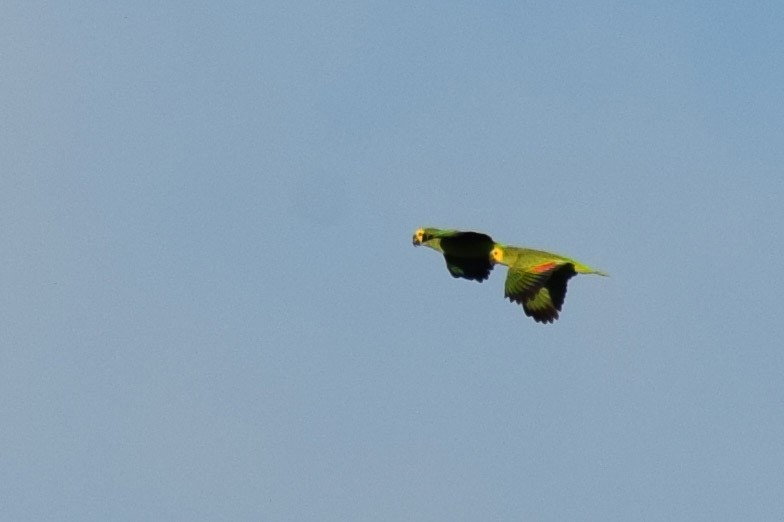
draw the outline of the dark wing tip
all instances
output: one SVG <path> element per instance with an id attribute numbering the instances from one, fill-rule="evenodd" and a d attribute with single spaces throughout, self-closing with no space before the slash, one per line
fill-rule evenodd
<path id="1" fill-rule="evenodd" d="M 550 324 L 554 323 L 554 321 L 559 319 L 559 314 L 558 310 L 551 308 L 536 310 L 532 310 L 524 306 L 524 311 L 527 317 L 531 317 L 535 321 L 539 323 L 546 324 Z"/>
<path id="2" fill-rule="evenodd" d="M 489 262 L 489 259 L 467 258 L 461 258 L 444 254 L 448 270 L 453 277 L 476 281 L 481 283 L 488 278 L 493 268 L 493 264 Z"/>
<path id="3" fill-rule="evenodd" d="M 567 291 L 567 283 L 576 273 L 572 264 L 568 263 L 555 270 L 545 286 L 547 288 L 554 307 L 557 311 L 561 311 Z"/>

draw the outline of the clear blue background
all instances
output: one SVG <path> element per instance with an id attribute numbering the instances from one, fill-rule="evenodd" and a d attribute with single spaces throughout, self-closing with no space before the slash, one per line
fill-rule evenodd
<path id="1" fill-rule="evenodd" d="M 784 254 L 784 4 L 776 1 L 636 4 L 617 2 L 64 2 L 4 1 L 0 14 L 0 520 L 520 521 L 779 520 L 784 518 L 784 342 L 781 271 Z M 413 229 L 425 225 L 486 231 L 502 242 L 554 250 L 611 272 L 609 279 L 583 275 L 572 280 L 560 322 L 537 325 L 503 298 L 503 266 L 484 285 L 450 278 L 438 253 L 410 246 Z"/>

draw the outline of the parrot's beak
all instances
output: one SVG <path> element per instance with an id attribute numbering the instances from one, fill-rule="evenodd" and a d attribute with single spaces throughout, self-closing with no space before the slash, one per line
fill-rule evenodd
<path id="1" fill-rule="evenodd" d="M 420 246 L 421 243 L 415 234 L 412 238 L 412 243 L 414 247 Z"/>

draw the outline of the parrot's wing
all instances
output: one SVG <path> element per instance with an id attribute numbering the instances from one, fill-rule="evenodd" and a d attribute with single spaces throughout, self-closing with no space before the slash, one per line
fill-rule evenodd
<path id="1" fill-rule="evenodd" d="M 545 284 L 529 299 L 522 302 L 523 308 L 526 315 L 533 318 L 536 322 L 551 323 L 558 319 L 561 310 L 564 302 L 567 289 L 567 281 L 576 274 L 574 267 L 570 264 L 564 264 L 553 270 Z"/>
<path id="2" fill-rule="evenodd" d="M 494 266 L 487 257 L 483 258 L 466 258 L 454 256 L 445 253 L 444 256 L 448 270 L 453 277 L 460 278 L 482 282 L 488 278 Z"/>
<path id="3" fill-rule="evenodd" d="M 514 302 L 521 304 L 533 298 L 549 279 L 554 271 L 558 266 L 557 262 L 550 261 L 538 265 L 528 266 L 523 268 L 516 266 L 509 267 L 505 285 L 505 296 Z"/>
<path id="4" fill-rule="evenodd" d="M 476 232 L 454 232 L 440 237 L 440 246 L 444 254 L 448 270 L 453 277 L 474 280 L 480 282 L 488 278 L 493 268 L 493 264 L 490 259 L 489 254 L 495 244 L 490 236 Z"/>
<path id="5" fill-rule="evenodd" d="M 573 263 L 555 261 L 551 260 L 523 268 L 511 267 L 508 273 L 505 286 L 505 296 L 512 301 L 521 304 L 526 315 L 538 322 L 550 323 L 557 319 L 565 298 L 568 280 L 576 274 Z"/>

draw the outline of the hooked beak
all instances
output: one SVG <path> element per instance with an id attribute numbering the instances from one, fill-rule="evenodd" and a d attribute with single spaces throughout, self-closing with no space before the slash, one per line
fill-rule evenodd
<path id="1" fill-rule="evenodd" d="M 412 238 L 412 242 L 413 246 L 417 247 L 421 245 L 421 242 L 415 234 Z"/>

